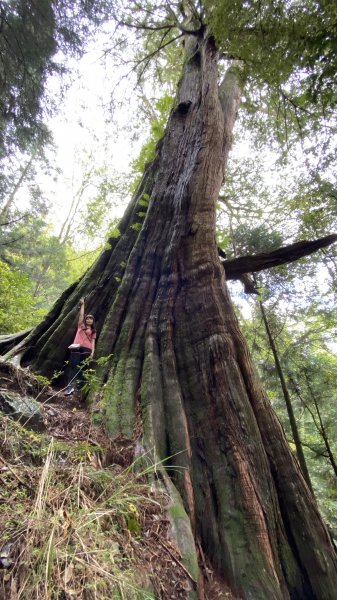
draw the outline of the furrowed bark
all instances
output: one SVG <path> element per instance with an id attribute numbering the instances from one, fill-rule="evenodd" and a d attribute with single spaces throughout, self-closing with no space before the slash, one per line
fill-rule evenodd
<path id="1" fill-rule="evenodd" d="M 198 33 L 185 38 L 186 61 L 175 104 L 155 160 L 149 167 L 121 225 L 121 236 L 107 249 L 79 283 L 65 293 L 63 301 L 56 304 L 51 317 L 26 340 L 24 360 L 46 374 L 59 367 L 72 336 L 78 300 L 83 295 L 88 296 L 88 309 L 98 316 L 98 355 L 112 357 L 98 373 L 107 410 L 107 426 L 113 436 L 140 437 L 139 444 L 157 461 L 163 461 L 170 478 L 159 468 L 158 474 L 171 496 L 170 515 L 173 533 L 181 549 L 183 561 L 191 576 L 190 598 L 203 597 L 197 566 L 197 545 L 237 596 L 245 600 L 334 599 L 337 585 L 337 566 L 334 551 L 311 494 L 285 440 L 282 430 L 259 384 L 230 302 L 215 240 L 215 208 L 230 146 L 239 99 L 237 78 L 231 70 L 219 90 L 216 47 L 204 28 Z M 150 199 L 145 218 L 140 220 L 138 204 L 145 197 Z"/>
<path id="2" fill-rule="evenodd" d="M 109 240 L 106 248 L 98 258 L 94 264 L 80 280 L 69 287 L 56 302 L 51 310 L 37 327 L 33 329 L 29 335 L 5 354 L 5 358 L 24 365 L 30 364 L 33 369 L 43 372 L 47 376 L 52 375 L 54 371 L 61 369 L 68 354 L 67 348 L 73 339 L 78 317 L 78 307 L 79 299 L 83 296 L 87 297 L 86 307 L 89 312 L 95 312 L 98 331 L 102 328 L 124 273 L 127 261 L 138 234 L 137 227 L 141 225 L 138 203 L 150 187 L 156 168 L 156 160 L 147 169 L 137 191 L 128 208 L 119 226 L 120 236 Z M 142 213 L 146 210 L 142 205 Z"/>
<path id="3" fill-rule="evenodd" d="M 278 541 L 281 564 L 287 578 L 290 597 L 296 598 L 333 599 L 334 593 L 337 564 L 336 553 L 327 530 L 318 512 L 317 505 L 300 472 L 300 468 L 289 448 L 282 428 L 261 385 L 244 340 L 240 331 L 236 316 L 231 307 L 230 324 L 232 334 L 236 341 L 240 367 L 268 459 L 277 495 L 284 527 L 284 531 L 278 531 Z M 295 569 L 284 541 L 285 533 L 301 569 Z M 280 524 L 277 518 L 276 525 Z"/>

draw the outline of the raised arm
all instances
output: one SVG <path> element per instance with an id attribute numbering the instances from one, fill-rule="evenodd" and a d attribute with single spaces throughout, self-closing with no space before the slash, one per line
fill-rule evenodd
<path id="1" fill-rule="evenodd" d="M 80 308 L 79 319 L 78 324 L 80 324 L 84 322 L 84 305 L 85 301 L 84 297 L 81 297 L 79 303 L 80 301 Z"/>

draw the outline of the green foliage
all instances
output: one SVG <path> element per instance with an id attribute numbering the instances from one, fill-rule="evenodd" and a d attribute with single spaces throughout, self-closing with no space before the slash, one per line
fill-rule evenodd
<path id="1" fill-rule="evenodd" d="M 0 260 L 0 333 L 4 334 L 26 329 L 38 323 L 44 315 L 44 311 L 36 311 L 32 294 L 32 286 L 30 278 L 26 274 L 22 273 L 17 269 L 11 269 L 7 264 Z"/>
<path id="2" fill-rule="evenodd" d="M 337 230 L 336 178 L 329 171 L 325 174 L 321 164 L 320 170 L 312 169 L 308 171 L 296 181 L 296 186 L 294 195 L 289 200 L 289 209 L 295 213 L 300 225 L 299 229 L 302 236 L 308 235 L 317 236 L 324 235 L 328 230 L 333 231 Z"/>
<path id="3" fill-rule="evenodd" d="M 226 0 L 216 2 L 205 0 L 209 25 L 216 37 L 218 45 L 223 55 L 240 60 L 247 83 L 246 91 L 247 97 L 246 107 L 255 112 L 265 103 L 269 105 L 269 113 L 281 137 L 289 136 L 292 129 L 302 132 L 308 130 L 310 121 L 314 122 L 321 117 L 328 118 L 337 103 L 336 86 L 337 59 L 336 44 L 337 20 L 335 6 L 331 3 L 300 2 L 279 0 L 275 3 L 271 1 L 242 3 L 238 1 Z"/>
<path id="4" fill-rule="evenodd" d="M 142 228 L 142 224 L 138 222 L 134 223 L 129 227 L 135 231 L 140 231 Z"/>
<path id="5" fill-rule="evenodd" d="M 84 393 L 89 394 L 92 398 L 100 391 L 101 383 L 101 378 L 97 375 L 97 370 L 105 367 L 109 362 L 113 355 L 109 354 L 110 355 L 99 357 L 95 361 L 97 369 L 90 366 L 91 361 L 92 360 L 88 359 L 83 363 L 89 365 L 84 369 L 83 374 L 84 384 L 83 389 Z"/>
<path id="6" fill-rule="evenodd" d="M 118 221 L 116 221 L 111 224 L 108 230 L 107 235 L 108 238 L 116 239 L 120 237 L 121 235 L 121 233 L 118 227 Z"/>
<path id="7" fill-rule="evenodd" d="M 99 193 L 80 214 L 75 215 L 85 229 L 87 242 L 95 242 L 96 248 L 86 251 L 77 247 L 77 240 L 73 239 L 68 219 L 66 219 L 59 235 L 55 235 L 47 220 L 49 206 L 35 183 L 37 161 L 41 159 L 35 154 L 28 158 L 23 167 L 14 172 L 12 176 L 7 176 L 3 192 L 3 205 L 0 209 L 0 258 L 3 264 L 1 276 L 3 280 L 3 285 L 0 291 L 0 302 L 4 312 L 8 313 L 9 318 L 4 321 L 3 332 L 12 332 L 30 326 L 39 322 L 46 311 L 67 286 L 77 279 L 87 270 L 98 255 L 100 250 L 98 244 L 103 242 L 107 230 L 110 238 L 118 237 L 120 233 L 118 229 L 118 219 L 101 228 L 100 224 L 102 220 L 107 221 L 106 216 L 111 206 L 105 194 L 113 193 L 120 188 L 120 181 L 107 183 L 105 170 L 95 173 L 95 183 Z M 16 207 L 18 202 L 16 197 L 28 193 L 28 206 L 20 211 Z M 50 175 L 48 162 L 44 164 Z"/>
<path id="8" fill-rule="evenodd" d="M 126 178 L 108 169 L 107 165 L 97 168 L 92 166 L 94 157 L 90 155 L 85 158 L 84 172 L 73 199 L 72 208 L 69 212 L 65 223 L 62 227 L 60 237 L 63 242 L 68 241 L 85 243 L 97 246 L 103 243 L 106 238 L 117 238 L 120 234 L 118 227 L 119 220 L 111 217 L 115 205 L 121 203 L 128 194 L 129 183 Z"/>
<path id="9" fill-rule="evenodd" d="M 56 370 L 58 371 L 54 371 L 53 375 L 49 378 L 42 375 L 34 375 L 34 377 L 38 383 L 42 385 L 44 387 L 51 385 L 53 381 L 57 380 L 63 373 L 63 371 L 62 371 Z"/>
<path id="10" fill-rule="evenodd" d="M 335 335 L 331 330 L 329 321 L 324 314 L 318 315 L 314 309 L 304 310 L 288 302 L 286 307 L 281 304 L 275 305 L 275 299 L 272 295 L 265 307 L 269 326 L 276 344 L 280 360 L 286 379 L 308 467 L 316 496 L 325 517 L 337 537 L 336 503 L 337 497 L 337 476 L 331 463 L 323 437 L 323 431 L 326 436 L 335 462 L 337 461 L 337 433 L 335 410 L 337 399 L 335 382 L 337 373 L 337 357 L 333 350 Z M 242 323 L 243 330 L 252 352 L 265 388 L 285 430 L 288 440 L 292 444 L 292 435 L 282 393 L 273 358 L 258 310 L 255 310 L 252 319 L 245 319 Z"/>
<path id="11" fill-rule="evenodd" d="M 42 112 L 41 99 L 44 89 L 47 72 L 52 72 L 57 69 L 57 65 L 52 63 L 52 56 L 57 52 L 57 42 L 55 38 L 55 18 L 53 13 L 52 4 L 49 0 L 42 0 L 38 11 L 33 2 L 1 2 L 0 7 L 1 26 L 2 30 L 0 50 L 2 58 L 0 110 L 0 158 L 10 152 L 12 144 L 17 144 L 20 149 L 24 149 L 27 143 L 32 142 L 43 143 L 47 137 L 47 132 L 42 120 Z"/>
<path id="12" fill-rule="evenodd" d="M 93 250 L 86 251 L 75 250 L 73 244 L 67 244 L 65 247 L 66 258 L 65 262 L 65 266 L 67 270 L 67 276 L 66 285 L 62 288 L 64 289 L 68 283 L 72 283 L 73 281 L 77 281 L 88 269 L 91 266 L 98 256 L 100 252 L 100 247 Z"/>
<path id="13" fill-rule="evenodd" d="M 139 203 L 138 201 L 139 206 L 147 207 L 149 205 L 149 201 L 147 200 L 141 199 L 140 201 L 139 199 Z"/>
<path id="14" fill-rule="evenodd" d="M 15 247 L 9 246 L 0 262 L 0 297 L 1 333 L 11 333 L 29 327 L 38 323 L 52 304 L 65 288 L 84 273 L 99 253 L 99 249 L 86 253 L 76 252 L 70 244 L 62 245 L 56 236 L 48 234 L 48 226 L 44 223 L 35 224 L 37 228 L 22 225 L 15 230 L 20 239 L 20 244 Z"/>
<path id="15" fill-rule="evenodd" d="M 80 56 L 96 24 L 108 18 L 107 1 L 90 2 L 59 0 L 54 1 L 48 0 L 11 0 L 11 2 L 0 1 L 0 18 L 2 34 L 0 40 L 1 65 L 0 80 L 0 159 L 11 154 L 16 149 L 25 150 L 30 144 L 43 145 L 50 137 L 44 122 L 45 112 L 54 109 L 56 102 L 51 94 L 46 98 L 47 78 L 53 75 L 61 76 L 66 70 L 62 57 L 68 54 Z"/>
<path id="16" fill-rule="evenodd" d="M 283 241 L 282 236 L 279 232 L 271 230 L 265 225 L 262 225 L 254 227 L 250 227 L 245 224 L 239 224 L 235 229 L 234 235 L 236 250 L 237 248 L 238 255 L 249 254 L 255 254 L 263 252 L 271 251 L 280 247 Z"/>
<path id="17" fill-rule="evenodd" d="M 132 187 L 133 191 L 136 188 L 147 164 L 151 162 L 154 158 L 156 153 L 156 147 L 158 142 L 163 136 L 169 113 L 173 104 L 173 96 L 166 92 L 162 97 L 154 102 L 152 108 L 153 111 L 150 123 L 150 136 L 146 143 L 144 144 L 138 157 L 133 163 L 132 168 L 138 176 Z M 138 203 L 142 206 L 147 206 L 146 201 L 149 199 L 144 196 Z"/>

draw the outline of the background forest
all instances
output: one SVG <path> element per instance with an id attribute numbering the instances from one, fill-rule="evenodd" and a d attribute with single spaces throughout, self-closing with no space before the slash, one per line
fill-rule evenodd
<path id="1" fill-rule="evenodd" d="M 172 103 L 180 49 L 148 32 L 128 27 L 128 14 L 118 20 L 112 17 L 118 2 L 40 2 L 0 2 L 1 33 L 0 106 L 0 334 L 7 334 L 36 325 L 65 288 L 78 279 L 93 262 L 110 236 L 118 233 L 118 220 L 163 132 Z M 255 79 L 248 67 L 242 107 L 235 131 L 227 178 L 219 198 L 217 226 L 218 245 L 230 257 L 265 252 L 299 240 L 311 240 L 337 231 L 336 146 L 336 88 L 337 12 L 333 5 L 325 6 L 324 19 L 317 18 L 321 4 L 306 2 L 302 7 L 300 27 L 312 33 L 298 53 L 302 53 L 296 72 L 287 80 L 293 58 L 290 48 L 275 47 L 276 59 L 268 61 L 264 53 L 278 28 L 284 27 L 289 43 L 289 20 L 282 3 L 265 3 L 259 18 L 264 34 L 260 40 L 261 68 Z M 295 453 L 297 433 L 313 489 L 329 525 L 337 538 L 337 390 L 336 299 L 337 251 L 335 245 L 292 264 L 265 271 L 256 277 L 257 294 L 247 296 L 241 283 L 229 284 L 242 328 L 270 398 Z M 224 2 L 212 15 L 214 31 L 219 38 L 225 37 L 223 11 L 227 10 L 226 27 L 233 28 L 236 18 L 237 38 L 233 35 L 231 52 L 235 53 L 239 37 L 246 36 L 246 55 L 241 58 L 249 65 L 253 42 L 247 32 L 247 23 L 255 23 L 259 3 L 249 2 L 244 10 L 235 2 Z M 102 73 L 96 97 L 89 83 L 97 70 Z M 61 155 L 70 147 L 72 159 L 66 163 Z M 65 122 L 70 134 L 60 135 Z M 269 82 L 279 91 L 270 93 Z M 161 53 L 156 50 L 159 41 Z"/>

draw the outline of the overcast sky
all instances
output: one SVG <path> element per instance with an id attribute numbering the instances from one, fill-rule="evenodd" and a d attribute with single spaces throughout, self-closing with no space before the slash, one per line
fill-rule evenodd
<path id="1" fill-rule="evenodd" d="M 56 183 L 47 178 L 42 177 L 41 181 L 47 192 L 52 205 L 50 216 L 56 227 L 62 222 L 68 206 L 82 179 L 84 169 L 93 164 L 97 167 L 107 166 L 110 172 L 124 174 L 130 172 L 130 164 L 138 155 L 147 133 L 147 128 L 141 124 L 139 139 L 134 140 L 134 131 L 130 130 L 130 126 L 137 117 L 136 110 L 136 102 L 132 102 L 133 94 L 133 84 L 107 60 L 104 65 L 101 59 L 102 53 L 93 43 L 88 52 L 76 65 L 76 76 L 72 76 L 73 81 L 66 93 L 58 113 L 48 120 L 48 126 L 52 132 L 56 148 L 55 163 L 61 170 Z M 50 80 L 49 89 L 57 95 L 59 85 L 56 80 Z M 125 207 L 125 203 L 115 208 L 116 216 L 121 216 Z M 111 95 L 112 89 L 116 106 L 111 113 Z"/>

